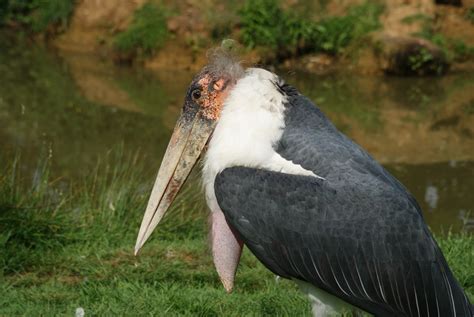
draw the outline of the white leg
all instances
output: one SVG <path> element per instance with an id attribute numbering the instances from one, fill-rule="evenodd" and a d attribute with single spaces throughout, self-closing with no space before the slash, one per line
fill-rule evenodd
<path id="1" fill-rule="evenodd" d="M 295 280 L 299 287 L 301 291 L 305 293 L 308 297 L 311 303 L 313 316 L 318 317 L 338 316 L 345 312 L 351 311 L 355 308 L 353 306 L 334 296 L 308 283 L 299 280 Z"/>

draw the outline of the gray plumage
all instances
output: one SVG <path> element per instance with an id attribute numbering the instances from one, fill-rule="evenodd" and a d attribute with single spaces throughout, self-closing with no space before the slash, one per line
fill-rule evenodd
<path id="1" fill-rule="evenodd" d="M 367 153 L 341 133 L 335 127 L 311 101 L 286 84 L 274 83 L 279 91 L 289 97 L 285 107 L 285 130 L 275 149 L 283 157 L 324 178 L 293 175 L 239 166 L 228 168 L 216 176 L 215 191 L 218 202 L 228 221 L 259 260 L 275 273 L 283 277 L 304 280 L 350 303 L 378 316 L 473 316 L 472 308 L 464 292 L 455 279 L 423 219 L 419 205 L 408 191 Z"/>

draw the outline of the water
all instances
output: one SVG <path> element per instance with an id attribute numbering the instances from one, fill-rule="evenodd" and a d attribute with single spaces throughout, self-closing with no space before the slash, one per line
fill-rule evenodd
<path id="1" fill-rule="evenodd" d="M 99 158 L 105 157 L 112 149 L 121 148 L 126 154 L 139 152 L 141 160 L 150 172 L 150 181 L 155 175 L 172 129 L 179 112 L 186 88 L 194 73 L 187 71 L 167 71 L 153 72 L 139 69 L 121 68 L 89 56 L 73 55 L 58 56 L 41 48 L 16 48 L 0 47 L 0 159 L 7 159 L 20 152 L 23 172 L 33 175 L 40 159 L 48 156 L 52 158 L 51 176 L 65 180 L 76 180 L 92 169 Z M 429 78 L 425 79 L 369 77 L 346 75 L 319 76 L 281 71 L 279 73 L 317 103 L 339 128 L 359 143 L 388 168 L 415 196 L 422 207 L 428 223 L 435 232 L 473 230 L 474 198 L 474 74 L 459 74 L 442 78 Z"/>

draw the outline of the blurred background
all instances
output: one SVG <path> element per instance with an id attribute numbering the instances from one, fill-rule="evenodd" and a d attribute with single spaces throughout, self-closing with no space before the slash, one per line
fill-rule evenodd
<path id="1" fill-rule="evenodd" d="M 84 286 L 82 295 L 75 295 L 70 286 L 82 285 L 86 277 L 99 275 L 109 283 L 117 273 L 113 268 L 97 274 L 98 258 L 119 258 L 141 279 L 152 271 L 152 257 L 137 271 L 133 271 L 138 262 L 130 254 L 147 197 L 192 76 L 206 63 L 206 52 L 228 38 L 237 40 L 243 64 L 266 67 L 278 74 L 314 101 L 342 131 L 366 149 L 407 187 L 416 197 L 432 230 L 441 237 L 451 233 L 473 233 L 474 224 L 474 0 L 280 0 L 237 1 L 79 0 L 2 0 L 0 4 L 0 256 L 5 286 L 0 286 L 5 303 L 13 297 L 29 302 L 2 311 L 7 315 L 27 312 L 60 313 L 79 307 L 85 301 L 96 308 L 96 313 L 112 306 L 95 303 L 97 295 L 107 298 L 107 291 L 94 284 L 93 291 Z M 180 222 L 166 221 L 155 240 L 198 239 L 195 246 L 180 253 L 167 244 L 152 255 L 190 262 L 196 273 L 194 258 L 200 258 L 205 234 L 205 211 L 196 171 L 172 212 Z M 202 280 L 218 281 L 214 273 L 202 273 Z M 30 290 L 35 284 L 45 297 Z M 253 260 L 246 260 L 249 267 L 258 266 Z M 271 297 L 272 306 L 282 299 Z M 193 282 L 196 277 L 190 274 L 185 277 Z M 25 289 L 10 287 L 24 283 Z"/>

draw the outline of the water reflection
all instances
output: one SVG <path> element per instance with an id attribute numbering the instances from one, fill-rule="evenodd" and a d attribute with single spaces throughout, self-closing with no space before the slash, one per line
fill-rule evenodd
<path id="1" fill-rule="evenodd" d="M 140 160 L 150 171 L 149 182 L 154 177 L 174 123 L 179 113 L 184 92 L 193 74 L 186 72 L 153 72 L 139 69 L 117 68 L 107 62 L 80 55 L 58 57 L 41 49 L 1 48 L 0 53 L 0 71 L 3 80 L 0 86 L 0 159 L 11 157 L 19 150 L 22 155 L 22 168 L 33 176 L 38 164 L 38 157 L 52 155 L 52 175 L 67 180 L 76 179 L 94 167 L 99 157 L 107 156 L 111 149 L 122 147 L 125 153 L 140 153 Z M 338 127 L 363 146 L 389 169 L 415 196 L 425 212 L 426 219 L 435 231 L 452 229 L 472 228 L 474 173 L 474 111 L 470 107 L 474 102 L 474 75 L 467 74 L 431 79 L 379 78 L 337 75 L 318 77 L 309 74 L 279 73 L 317 103 Z"/>
<path id="2" fill-rule="evenodd" d="M 431 78 L 365 77 L 336 75 L 317 77 L 307 74 L 294 74 L 288 79 L 319 105 L 338 127 L 364 147 L 382 163 L 409 163 L 413 164 L 457 160 L 474 160 L 474 116 L 469 110 L 469 105 L 474 102 L 474 74 L 461 74 L 438 78 Z"/>
<path id="3" fill-rule="evenodd" d="M 426 188 L 425 195 L 425 201 L 428 205 L 430 208 L 430 210 L 435 209 L 437 206 L 438 201 L 439 197 L 438 195 L 438 191 L 437 187 L 430 185 L 429 184 Z"/>
<path id="4" fill-rule="evenodd" d="M 472 221 L 474 214 L 474 198 L 473 194 L 474 182 L 474 161 L 457 162 L 455 166 L 448 162 L 412 165 L 408 164 L 388 164 L 386 166 L 409 190 L 417 199 L 424 213 L 425 218 L 434 230 L 439 232 L 442 231 L 446 232 L 450 229 L 457 231 L 463 228 L 473 230 Z"/>

